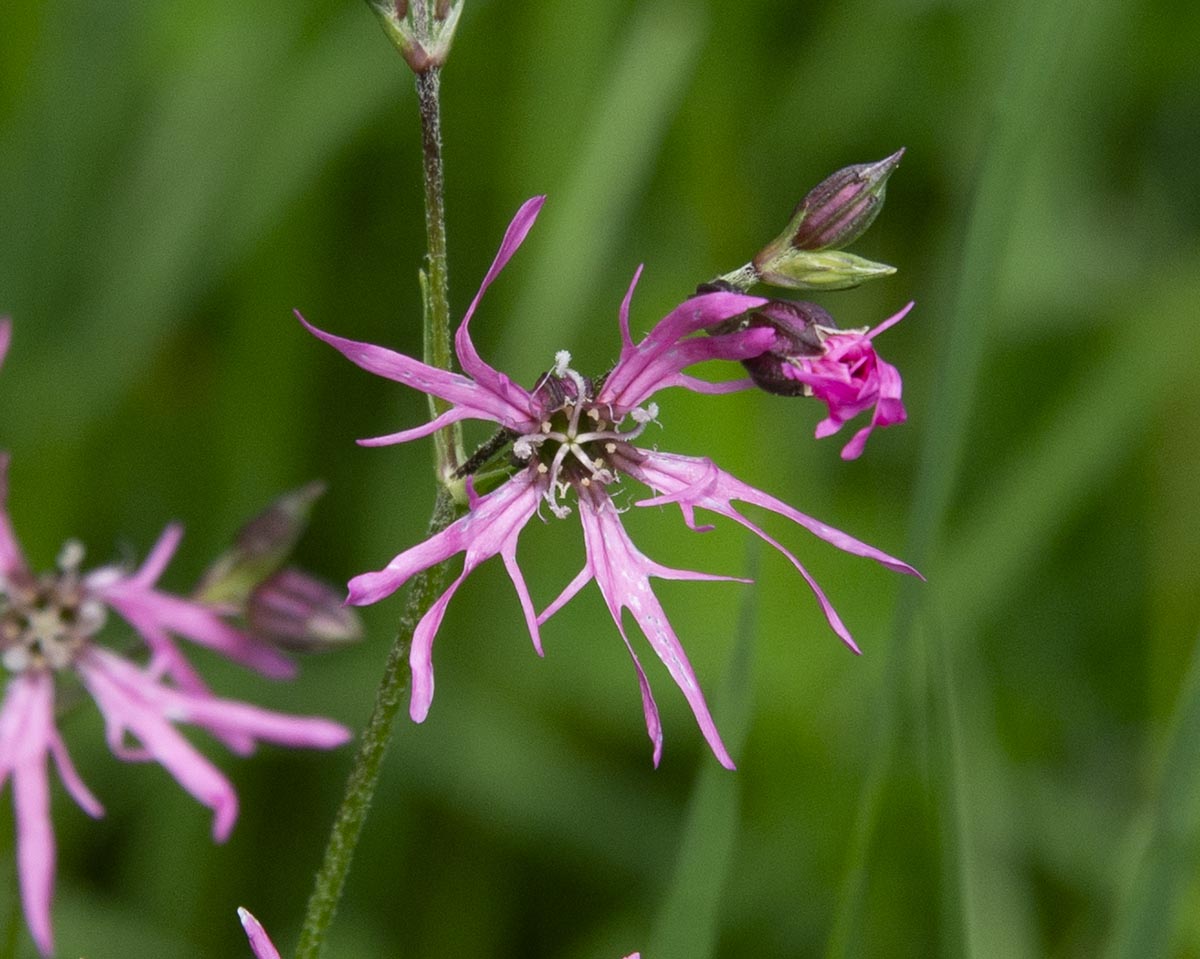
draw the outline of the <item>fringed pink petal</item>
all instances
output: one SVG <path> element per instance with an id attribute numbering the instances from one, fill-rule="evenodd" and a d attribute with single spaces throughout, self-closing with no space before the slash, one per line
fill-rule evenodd
<path id="1" fill-rule="evenodd" d="M 236 794 L 230 782 L 172 726 L 168 719 L 146 702 L 143 691 L 123 680 L 123 670 L 112 667 L 116 657 L 100 649 L 92 649 L 79 661 L 78 671 L 101 712 L 108 729 L 115 732 L 126 730 L 139 740 L 147 756 L 163 766 L 187 792 L 214 812 L 213 835 L 216 842 L 225 842 L 237 818 L 238 806 Z"/>
<path id="2" fill-rule="evenodd" d="M 0 366 L 2 366 L 11 342 L 12 325 L 10 317 L 0 317 Z"/>
<path id="3" fill-rule="evenodd" d="M 47 672 L 24 673 L 10 682 L 0 712 L 0 786 L 11 772 L 16 826 L 16 855 L 23 913 L 38 949 L 46 956 L 53 951 L 51 912 L 55 866 L 55 845 L 50 814 L 50 803 L 46 758 L 53 729 L 53 679 Z"/>
<path id="4" fill-rule="evenodd" d="M 272 678 L 289 678 L 295 675 L 296 667 L 286 656 L 222 620 L 213 609 L 196 602 L 146 588 L 126 577 L 97 590 L 101 597 L 136 628 L 153 623 L 157 630 L 176 634 L 221 653 L 231 659 Z"/>
<path id="5" fill-rule="evenodd" d="M 585 586 L 592 581 L 593 577 L 591 566 L 586 563 L 584 567 L 538 617 L 537 622 L 543 624 L 563 607 Z"/>
<path id="6" fill-rule="evenodd" d="M 687 503 L 694 508 L 702 508 L 728 517 L 733 511 L 732 500 L 740 500 L 769 510 L 787 518 L 843 551 L 875 561 L 895 571 L 922 578 L 919 572 L 907 564 L 841 531 L 796 510 L 778 499 L 739 480 L 715 466 L 711 460 L 642 450 L 646 457 L 637 470 L 638 478 L 653 488 L 661 491 L 662 495 L 641 501 L 636 505 L 656 505 L 669 502 Z"/>
<path id="7" fill-rule="evenodd" d="M 18 541 L 11 524 L 7 510 L 9 453 L 0 451 L 0 580 L 15 575 L 28 576 L 28 570 Z"/>
<path id="8" fill-rule="evenodd" d="M 216 734 L 232 735 L 290 746 L 327 749 L 341 745 L 350 738 L 350 732 L 342 725 L 323 718 L 294 716 L 279 713 L 248 704 L 209 695 L 192 695 L 155 682 L 151 676 L 135 665 L 102 651 L 95 651 L 108 675 L 155 712 L 175 722 L 182 722 L 200 726 Z"/>
<path id="9" fill-rule="evenodd" d="M 432 663 L 432 646 L 450 600 L 464 581 L 469 572 L 465 570 L 429 608 L 419 622 L 414 632 L 410 650 L 410 668 L 412 679 L 412 691 L 410 699 L 410 718 L 420 724 L 427 717 L 434 691 L 434 677 Z"/>
<path id="10" fill-rule="evenodd" d="M 619 313 L 619 322 L 622 344 L 622 356 L 635 348 L 630 331 L 630 323 L 629 318 L 632 297 L 645 265 L 639 265 L 636 269 L 630 284 L 620 306 Z"/>
<path id="11" fill-rule="evenodd" d="M 461 407 L 454 407 L 434 419 L 420 426 L 376 437 L 363 438 L 356 441 L 357 445 L 365 447 L 379 447 L 398 444 L 431 435 L 446 426 L 474 416 L 469 410 Z"/>
<path id="12" fill-rule="evenodd" d="M 466 411 L 465 415 L 514 427 L 528 424 L 530 420 L 530 405 L 528 393 L 517 387 L 498 392 L 486 384 L 466 376 L 437 368 L 403 354 L 375 345 L 347 339 L 323 331 L 309 323 L 297 312 L 299 320 L 313 335 L 332 346 L 354 363 L 367 371 L 404 384 L 427 394 L 436 396 Z"/>
<path id="13" fill-rule="evenodd" d="M 603 496 L 580 497 L 579 509 L 589 564 L 614 621 L 621 627 L 621 611 L 627 608 L 684 695 L 707 742 L 720 763 L 730 769 L 735 767 L 720 737 L 690 662 L 649 582 L 650 575 L 655 575 L 655 565 L 640 553 L 629 539 L 612 504 Z"/>
<path id="14" fill-rule="evenodd" d="M 449 558 L 459 552 L 467 552 L 470 568 L 503 550 L 509 537 L 516 537 L 535 512 L 538 496 L 527 471 L 522 471 L 496 490 L 476 500 L 472 510 L 445 529 L 398 555 L 382 570 L 361 574 L 350 580 L 348 603 L 352 605 L 368 605 L 389 596 L 415 574 Z"/>
<path id="15" fill-rule="evenodd" d="M 62 739 L 56 728 L 52 726 L 49 732 L 48 745 L 55 762 L 62 783 L 78 806 L 94 819 L 104 817 L 104 808 L 83 781 L 73 763 Z"/>
<path id="16" fill-rule="evenodd" d="M 700 295 L 687 300 L 662 319 L 640 343 L 624 343 L 618 363 L 606 380 L 597 398 L 598 402 L 611 404 L 616 412 L 622 414 L 638 406 L 657 390 L 669 385 L 687 385 L 674 379 L 685 366 L 697 361 L 692 352 L 679 350 L 681 340 L 690 335 L 765 304 L 766 300 L 734 293 L 719 292 Z"/>
<path id="17" fill-rule="evenodd" d="M 182 524 L 172 523 L 167 526 L 142 565 L 129 581 L 144 587 L 153 587 L 164 571 L 178 546 L 183 534 Z"/>
<path id="18" fill-rule="evenodd" d="M 504 395 L 512 385 L 509 379 L 481 359 L 470 337 L 469 324 L 483 295 L 521 245 L 532 227 L 546 199 L 544 195 L 530 198 L 518 210 L 508 227 L 499 249 L 474 298 L 468 308 L 456 332 L 455 339 L 456 352 L 463 370 L 472 378 Z"/>

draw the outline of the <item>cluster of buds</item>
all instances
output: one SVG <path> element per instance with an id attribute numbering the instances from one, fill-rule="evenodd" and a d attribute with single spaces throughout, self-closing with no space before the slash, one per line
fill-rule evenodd
<path id="1" fill-rule="evenodd" d="M 905 317 L 912 303 L 873 329 L 840 330 L 829 312 L 815 303 L 772 298 L 765 306 L 709 332 L 721 334 L 740 328 L 770 328 L 776 333 L 774 344 L 762 354 L 742 361 L 754 384 L 774 395 L 816 397 L 827 405 L 829 415 L 817 425 L 816 436 L 822 438 L 836 433 L 847 420 L 874 407 L 870 423 L 856 434 L 842 450 L 843 459 L 858 458 L 872 429 L 905 421 L 899 373 L 875 354 L 872 338 Z M 903 148 L 879 162 L 844 167 L 820 183 L 799 202 L 785 230 L 742 267 L 701 286 L 698 292 L 725 290 L 747 291 L 758 283 L 793 290 L 844 290 L 895 272 L 894 268 L 847 252 L 842 248 L 854 242 L 870 227 L 883 206 L 887 181 L 903 156 Z"/>
<path id="2" fill-rule="evenodd" d="M 209 567 L 194 591 L 193 599 L 243 618 L 250 632 L 259 639 L 289 651 L 304 652 L 328 650 L 346 645 L 362 637 L 362 626 L 357 614 L 342 604 L 342 593 L 329 584 L 300 569 L 285 564 L 306 527 L 314 503 L 325 491 L 324 483 L 316 482 L 281 496 L 243 526 L 236 535 L 233 546 Z"/>
<path id="3" fill-rule="evenodd" d="M 443 65 L 449 52 L 464 0 L 395 0 L 368 0 L 385 33 L 415 74 L 422 74 Z"/>

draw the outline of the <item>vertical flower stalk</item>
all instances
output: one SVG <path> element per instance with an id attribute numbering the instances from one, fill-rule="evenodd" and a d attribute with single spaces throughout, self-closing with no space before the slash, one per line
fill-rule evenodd
<path id="1" fill-rule="evenodd" d="M 462 7 L 462 0 L 408 3 L 403 0 L 367 0 L 388 37 L 414 72 L 422 131 L 423 178 L 427 241 L 427 268 L 419 272 L 423 306 L 423 347 L 425 360 L 437 369 L 451 370 L 452 356 L 444 207 L 444 181 L 440 121 L 440 69 L 447 57 Z M 445 580 L 445 563 L 431 567 L 413 581 L 347 784 L 306 909 L 295 959 L 318 959 L 329 927 L 333 920 L 371 802 L 399 707 L 410 680 L 409 652 L 414 630 L 441 590 Z M 458 506 L 466 503 L 465 481 L 457 475 L 464 457 L 460 425 L 449 402 L 430 396 L 430 411 L 438 426 L 435 436 L 435 469 L 439 488 L 429 526 L 430 536 L 439 533 L 454 521 Z"/>

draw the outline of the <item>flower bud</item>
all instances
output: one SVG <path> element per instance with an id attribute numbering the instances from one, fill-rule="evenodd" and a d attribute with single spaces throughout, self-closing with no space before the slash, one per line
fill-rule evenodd
<path id="1" fill-rule="evenodd" d="M 763 262 L 755 261 L 759 281 L 774 286 L 791 289 L 828 290 L 840 290 L 854 288 L 864 281 L 896 273 L 895 268 L 886 264 L 874 262 L 850 253 L 834 250 L 815 252 L 786 248 Z"/>
<path id="2" fill-rule="evenodd" d="M 254 634 L 283 648 L 301 652 L 322 651 L 346 645 L 359 639 L 362 634 L 361 621 L 353 610 L 343 605 L 341 591 L 302 571 L 289 567 L 280 570 L 256 586 L 250 596 L 246 608 L 246 619 Z"/>
<path id="3" fill-rule="evenodd" d="M 414 4 L 404 0 L 367 0 L 385 33 L 415 74 L 423 74 L 444 64 L 450 49 L 464 0 L 419 0 Z"/>
<path id="4" fill-rule="evenodd" d="M 799 203 L 783 233 L 755 258 L 755 266 L 775 258 L 787 249 L 814 251 L 844 248 L 860 237 L 869 227 L 883 206 L 887 180 L 898 165 L 904 152 L 903 148 L 890 156 L 875 163 L 853 165 L 839 170 L 812 189 Z"/>
<path id="5" fill-rule="evenodd" d="M 194 592 L 194 598 L 209 604 L 242 607 L 254 589 L 283 565 L 306 528 L 315 501 L 324 493 L 325 487 L 322 482 L 313 482 L 304 487 L 281 496 L 243 526 L 236 534 L 233 547 L 218 558 L 206 572 Z"/>
<path id="6" fill-rule="evenodd" d="M 749 327 L 772 327 L 776 333 L 775 343 L 770 349 L 758 356 L 742 361 L 743 365 L 756 385 L 768 393 L 784 396 L 796 396 L 810 393 L 808 387 L 791 377 L 789 368 L 796 356 L 819 356 L 823 352 L 821 331 L 836 330 L 836 324 L 829 313 L 815 304 L 802 301 L 772 300 L 765 306 L 749 315 Z"/>

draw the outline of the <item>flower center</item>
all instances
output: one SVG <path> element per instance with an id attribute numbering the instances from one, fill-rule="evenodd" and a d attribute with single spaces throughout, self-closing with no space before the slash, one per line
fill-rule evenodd
<path id="1" fill-rule="evenodd" d="M 643 455 L 630 444 L 659 413 L 655 404 L 628 413 L 635 426 L 622 432 L 619 422 L 613 422 L 611 408 L 595 402 L 593 385 L 569 366 L 570 354 L 562 350 L 557 354 L 555 367 L 543 379 L 536 393 L 547 398 L 547 408 L 537 430 L 521 435 L 513 443 L 513 453 L 519 460 L 527 461 L 545 485 L 543 496 L 556 517 L 564 518 L 572 511 L 558 500 L 572 489 L 589 488 L 595 484 L 606 486 L 617 481 L 626 464 L 639 462 Z"/>
<path id="2" fill-rule="evenodd" d="M 77 541 L 65 544 L 58 561 L 59 571 L 36 579 L 24 578 L 0 579 L 0 664 L 13 673 L 34 669 L 62 669 L 70 665 L 89 639 L 103 627 L 106 616 L 105 604 L 90 596 L 79 575 L 79 566 L 83 557 L 83 548 Z"/>

